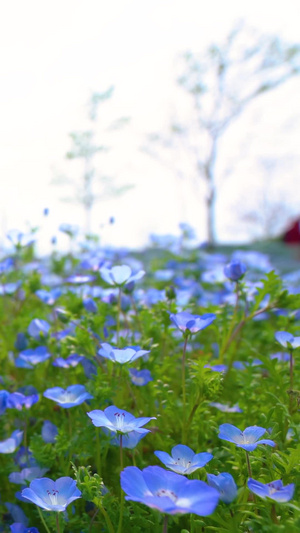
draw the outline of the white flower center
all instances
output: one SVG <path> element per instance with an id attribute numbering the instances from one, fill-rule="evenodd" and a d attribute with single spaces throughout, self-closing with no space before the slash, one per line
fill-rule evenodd
<path id="1" fill-rule="evenodd" d="M 170 498 L 173 502 L 176 502 L 178 498 L 176 494 L 172 491 L 167 489 L 161 489 L 157 491 L 156 496 L 161 497 L 166 497 Z"/>
<path id="2" fill-rule="evenodd" d="M 76 401 L 77 397 L 75 394 L 67 391 L 60 397 L 60 403 L 67 403 Z"/>
<path id="3" fill-rule="evenodd" d="M 176 465 L 177 465 L 181 466 L 185 468 L 189 468 L 191 464 L 191 461 L 187 461 L 187 459 L 180 457 L 182 458 L 178 458 L 174 463 Z"/>
<path id="4" fill-rule="evenodd" d="M 118 430 L 122 431 L 124 428 L 124 424 L 125 414 L 123 413 L 115 413 L 115 415 L 114 415 L 116 420 L 115 425 L 117 429 Z"/>
<path id="5" fill-rule="evenodd" d="M 271 482 L 269 485 L 269 490 L 270 494 L 273 494 L 277 492 L 278 490 Z"/>
<path id="6" fill-rule="evenodd" d="M 249 435 L 247 439 L 244 434 L 242 432 L 236 437 L 235 438 L 235 442 L 238 444 L 253 444 L 258 440 L 253 436 Z"/>
<path id="7" fill-rule="evenodd" d="M 58 502 L 57 502 L 59 491 L 58 491 L 54 489 L 51 491 L 47 490 L 47 493 L 49 497 L 52 506 L 53 505 L 57 505 Z"/>

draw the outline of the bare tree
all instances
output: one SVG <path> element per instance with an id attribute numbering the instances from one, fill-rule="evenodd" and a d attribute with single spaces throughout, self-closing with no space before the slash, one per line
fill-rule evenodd
<path id="1" fill-rule="evenodd" d="M 178 162 L 180 149 L 185 150 L 189 158 L 189 171 L 178 171 L 185 175 L 192 174 L 198 180 L 203 179 L 206 187 L 207 235 L 208 243 L 212 245 L 216 243 L 215 220 L 215 208 L 217 192 L 216 179 L 216 166 L 220 141 L 233 123 L 246 109 L 253 100 L 262 95 L 275 89 L 300 73 L 300 44 L 287 44 L 277 37 L 264 36 L 240 23 L 229 35 L 222 45 L 212 45 L 201 55 L 190 52 L 183 54 L 183 72 L 177 82 L 187 92 L 193 105 L 193 114 L 186 121 L 174 120 L 167 134 L 153 134 L 149 136 L 145 151 L 163 160 L 162 151 L 168 149 L 173 152 L 172 167 Z M 175 158 L 173 149 L 177 152 Z"/>
<path id="2" fill-rule="evenodd" d="M 60 185 L 67 185 L 71 187 L 71 194 L 62 200 L 72 203 L 77 203 L 83 207 L 85 215 L 85 230 L 88 235 L 91 231 L 91 217 L 94 206 L 98 201 L 110 197 L 119 195 L 125 192 L 133 186 L 131 185 L 125 185 L 121 187 L 117 187 L 114 182 L 114 178 L 97 171 L 96 155 L 100 153 L 104 153 L 108 151 L 109 147 L 105 145 L 98 145 L 95 141 L 95 128 L 84 131 L 72 132 L 70 135 L 72 145 L 70 150 L 66 153 L 66 158 L 70 160 L 81 160 L 83 163 L 83 171 L 79 182 L 67 176 L 61 176 L 53 182 Z M 110 87 L 108 90 L 102 93 L 93 93 L 88 103 L 88 113 L 91 123 L 96 122 L 98 115 L 98 111 L 99 105 L 112 97 L 114 88 Z M 128 117 L 121 117 L 103 128 L 103 132 L 116 130 L 128 123 Z M 97 189 L 100 184 L 100 193 L 97 193 Z"/>

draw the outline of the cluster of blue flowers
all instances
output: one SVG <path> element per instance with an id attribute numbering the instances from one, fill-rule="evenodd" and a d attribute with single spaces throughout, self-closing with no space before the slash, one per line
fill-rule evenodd
<path id="1" fill-rule="evenodd" d="M 88 517 L 86 503 L 72 504 L 83 499 L 91 504 L 92 516 L 89 531 L 93 531 L 98 509 L 102 512 L 109 532 L 114 531 L 100 492 L 88 486 L 91 476 L 89 469 L 82 478 L 78 473 L 83 461 L 92 461 L 93 483 L 97 482 L 97 470 L 101 470 L 114 498 L 115 467 L 108 474 L 101 462 L 102 457 L 113 456 L 110 446 L 118 446 L 120 450 L 120 482 L 123 493 L 120 500 L 118 532 L 122 532 L 123 500 L 140 503 L 167 516 L 190 514 L 207 517 L 218 511 L 224 517 L 230 505 L 245 503 L 250 491 L 261 499 L 278 504 L 289 502 L 294 496 L 296 485 L 288 482 L 288 476 L 273 480 L 270 472 L 279 477 L 279 461 L 269 459 L 268 450 L 277 448 L 277 433 L 257 425 L 251 425 L 242 430 L 228 422 L 218 424 L 210 419 L 223 421 L 225 415 L 249 417 L 248 423 L 263 423 L 263 418 L 254 421 L 246 401 L 241 409 L 237 402 L 239 398 L 232 376 L 239 376 L 239 388 L 251 373 L 259 374 L 260 381 L 279 367 L 284 384 L 289 380 L 289 390 L 284 407 L 279 406 L 286 414 L 286 436 L 289 422 L 298 415 L 295 352 L 300 346 L 300 336 L 280 329 L 271 332 L 274 338 L 288 352 L 246 358 L 242 350 L 242 360 L 238 361 L 233 346 L 245 324 L 254 324 L 279 311 L 259 281 L 244 282 L 248 262 L 254 257 L 235 258 L 228 264 L 225 257 L 208 257 L 203 269 L 190 280 L 178 272 L 175 260 L 155 274 L 156 287 L 138 289 L 135 284 L 146 275 L 138 260 L 119 265 L 112 264 L 116 257 L 85 253 L 72 263 L 72 257 L 59 275 L 59 261 L 55 262 L 56 274 L 41 266 L 27 265 L 34 273 L 29 284 L 17 279 L 14 261 L 19 261 L 22 248 L 32 246 L 33 240 L 13 232 L 9 237 L 16 250 L 15 260 L 0 263 L 3 303 L 7 297 L 12 314 L 27 306 L 26 291 L 31 290 L 30 297 L 34 303 L 29 309 L 27 323 L 24 315 L 9 347 L 0 393 L 0 412 L 3 422 L 0 454 L 11 457 L 7 471 L 10 494 L 14 483 L 21 487 L 6 507 L 10 515 L 5 524 L 13 533 L 38 532 L 36 525 L 49 528 L 48 512 L 61 513 L 62 521 L 70 523 L 70 533 L 84 531 L 75 521 L 76 508 Z M 24 511 L 30 502 L 41 509 L 32 528 Z M 207 437 L 187 441 L 202 423 Z M 46 467 L 35 458 L 43 458 L 42 446 L 53 460 Z M 64 225 L 61 230 L 75 240 L 77 230 Z M 164 417 L 173 419 L 174 433 L 164 427 Z M 268 464 L 265 470 L 258 468 L 253 456 Z M 233 390 L 222 404 L 222 387 Z M 265 272 L 266 264 L 256 258 L 256 269 Z M 71 460 L 74 464 L 75 480 L 69 475 Z M 298 423 L 294 421 L 292 437 L 298 434 Z M 279 321 L 280 327 L 289 329 L 289 321 Z M 247 480 L 237 464 L 247 467 Z M 77 439 L 83 449 L 71 449 Z M 209 309 L 204 314 L 192 313 L 200 308 Z M 172 410 L 168 411 L 168 394 L 172 401 Z M 56 516 L 56 528 L 60 531 L 60 518 Z M 149 464 L 150 458 L 165 465 Z M 188 266 L 184 263 L 181 268 L 184 273 Z M 289 362 L 289 376 L 284 365 Z M 217 438 L 230 444 L 221 445 Z M 71 503 L 72 513 L 66 510 Z M 255 465 L 252 476 L 251 463 Z"/>

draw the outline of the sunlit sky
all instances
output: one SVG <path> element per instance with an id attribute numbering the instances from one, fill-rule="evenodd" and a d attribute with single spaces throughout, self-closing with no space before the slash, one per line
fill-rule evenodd
<path id="1" fill-rule="evenodd" d="M 0 165 L 0 235 L 13 228 L 24 230 L 31 226 L 40 226 L 45 250 L 52 235 L 58 235 L 57 227 L 63 222 L 83 225 L 84 217 L 81 208 L 62 201 L 68 190 L 51 182 L 59 176 L 79 177 L 80 168 L 64 158 L 71 145 L 69 132 L 91 129 L 87 105 L 92 92 L 105 92 L 112 84 L 116 88 L 110 101 L 101 105 L 96 126 L 99 142 L 111 147 L 108 159 L 102 161 L 105 172 L 114 176 L 117 185 L 134 184 L 131 190 L 118 198 L 98 202 L 93 214 L 93 232 L 101 234 L 102 242 L 117 245 L 140 246 L 147 242 L 149 233 L 178 233 L 178 222 L 187 222 L 195 227 L 200 240 L 205 239 L 205 214 L 200 194 L 196 196 L 187 176 L 183 183 L 167 168 L 141 151 L 147 134 L 165 128 L 177 107 L 176 68 L 178 55 L 186 50 L 201 51 L 213 42 L 221 42 L 236 22 L 242 20 L 264 33 L 276 35 L 290 42 L 299 42 L 300 12 L 298 0 L 274 1 L 213 0 L 206 2 L 194 0 L 84 0 L 53 0 L 49 2 L 38 0 L 12 0 L 3 6 L 0 23 L 1 150 Z M 300 165 L 299 150 L 300 128 L 300 79 L 293 79 L 270 95 L 256 100 L 236 122 L 220 146 L 220 166 L 216 167 L 220 177 L 231 164 L 235 169 L 222 182 L 217 207 L 217 234 L 220 241 L 240 241 L 253 238 L 256 231 L 240 219 L 244 209 L 258 207 L 262 186 L 276 202 L 278 196 L 286 202 L 291 214 L 296 214 L 300 195 Z M 130 123 L 117 133 L 107 131 L 108 125 L 122 116 L 130 117 Z M 268 174 L 257 174 L 257 161 L 263 158 L 277 162 Z M 115 224 L 108 227 L 107 222 L 110 216 L 115 216 Z M 45 207 L 49 208 L 49 217 L 45 219 L 42 214 Z"/>

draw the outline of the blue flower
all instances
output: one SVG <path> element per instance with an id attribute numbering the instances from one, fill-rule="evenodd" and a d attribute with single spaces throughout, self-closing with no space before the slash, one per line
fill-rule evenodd
<path id="1" fill-rule="evenodd" d="M 53 290 L 47 291 L 43 289 L 38 289 L 35 293 L 38 297 L 41 300 L 48 305 L 53 305 L 57 299 L 61 296 L 62 292 L 62 290 L 58 288 L 54 288 Z"/>
<path id="2" fill-rule="evenodd" d="M 83 385 L 71 385 L 65 390 L 60 387 L 56 387 L 48 389 L 43 393 L 43 396 L 56 402 L 60 406 L 64 408 L 68 408 L 76 406 L 81 404 L 88 399 L 92 399 L 94 397 L 89 393 L 88 393 Z"/>
<path id="3" fill-rule="evenodd" d="M 69 477 L 62 477 L 54 481 L 48 478 L 42 478 L 36 479 L 31 482 L 29 488 L 22 489 L 22 497 L 29 501 L 46 510 L 59 512 L 64 511 L 69 504 L 75 500 L 81 497 L 81 493 L 76 485 L 76 481 Z"/>
<path id="4" fill-rule="evenodd" d="M 166 470 L 157 466 L 150 466 L 141 471 L 141 470 L 134 466 L 125 468 L 121 473 L 121 487 L 126 494 L 125 499 L 142 503 L 151 508 L 158 509 L 161 513 L 175 514 L 193 513 L 203 517 L 213 513 L 218 503 L 219 497 L 219 492 L 202 481 L 194 480 L 188 480 L 183 476 Z"/>
<path id="5" fill-rule="evenodd" d="M 29 349 L 22 351 L 16 359 L 15 362 L 16 367 L 24 368 L 28 368 L 32 369 L 35 365 L 46 360 L 51 357 L 47 347 L 43 346 L 38 347 L 33 349 Z"/>
<path id="6" fill-rule="evenodd" d="M 66 280 L 68 283 L 79 284 L 91 282 L 95 280 L 96 279 L 95 276 L 89 275 L 77 274 L 68 277 Z"/>
<path id="7" fill-rule="evenodd" d="M 145 272 L 142 270 L 138 272 L 134 275 L 132 275 L 132 271 L 130 267 L 126 265 L 119 266 L 114 266 L 110 269 L 104 267 L 99 270 L 100 274 L 103 280 L 110 285 L 120 287 L 131 282 L 131 281 L 135 281 L 140 279 L 144 276 Z"/>
<path id="8" fill-rule="evenodd" d="M 277 352 L 270 355 L 270 359 L 273 360 L 275 359 L 276 360 L 279 362 L 289 362 L 290 358 L 290 354 L 287 352 Z"/>
<path id="9" fill-rule="evenodd" d="M 9 481 L 12 483 L 24 485 L 25 483 L 26 485 L 25 481 L 30 481 L 29 482 L 39 477 L 44 475 L 49 469 L 47 468 L 42 468 L 38 466 L 32 466 L 34 467 L 24 468 L 20 471 L 22 472 L 13 472 L 9 474 Z"/>
<path id="10" fill-rule="evenodd" d="M 20 444 L 22 440 L 23 436 L 23 431 L 19 430 L 15 430 L 8 439 L 5 440 L 0 442 L 0 453 L 7 454 L 13 453 Z"/>
<path id="11" fill-rule="evenodd" d="M 224 267 L 224 273 L 226 277 L 232 281 L 237 281 L 241 279 L 244 275 L 247 269 L 246 265 L 240 261 L 235 260 L 231 262 Z"/>
<path id="12" fill-rule="evenodd" d="M 122 437 L 122 447 L 125 448 L 131 449 L 135 448 L 141 439 L 145 437 L 145 433 L 141 434 L 136 431 L 132 431 L 127 434 L 123 434 Z M 116 435 L 116 436 L 112 436 L 110 440 L 110 444 L 114 446 L 120 446 L 120 435 Z M 103 430 L 106 434 L 110 432 L 105 428 Z M 111 434 L 115 435 L 115 433 Z"/>
<path id="13" fill-rule="evenodd" d="M 154 453 L 165 465 L 168 468 L 179 474 L 183 474 L 187 475 L 191 474 L 199 468 L 203 467 L 213 458 L 212 454 L 206 452 L 202 453 L 195 454 L 193 450 L 187 446 L 179 444 L 172 448 L 171 452 L 171 456 L 167 453 L 163 451 L 155 451 Z"/>
<path id="14" fill-rule="evenodd" d="M 71 354 L 70 356 L 65 359 L 60 357 L 56 358 L 53 362 L 53 366 L 64 368 L 68 368 L 77 366 L 77 365 L 82 361 L 83 357 L 78 355 L 79 354 Z"/>
<path id="15" fill-rule="evenodd" d="M 274 441 L 268 439 L 258 440 L 266 433 L 266 429 L 261 427 L 255 426 L 251 426 L 242 431 L 236 427 L 230 424 L 224 423 L 219 428 L 220 432 L 218 436 L 219 438 L 233 443 L 249 452 L 255 450 L 258 445 L 262 444 L 266 444 L 274 447 L 275 445 Z"/>
<path id="16" fill-rule="evenodd" d="M 21 411 L 23 406 L 28 409 L 29 408 L 39 400 L 39 395 L 36 393 L 26 395 L 20 392 L 15 392 L 10 394 L 7 400 L 7 408 L 15 408 Z"/>
<path id="17" fill-rule="evenodd" d="M 272 482 L 265 484 L 250 478 L 247 483 L 249 488 L 253 493 L 262 498 L 268 498 L 274 501 L 279 502 L 286 502 L 293 498 L 295 487 L 294 483 L 284 486 L 283 485 L 282 480 L 276 480 Z"/>
<path id="18" fill-rule="evenodd" d="M 54 443 L 58 432 L 57 426 L 48 420 L 45 420 L 43 424 L 42 430 L 41 434 L 44 441 L 44 442 L 49 443 Z"/>
<path id="19" fill-rule="evenodd" d="M 68 223 L 61 223 L 58 230 L 66 234 L 70 237 L 73 238 L 77 236 L 79 232 L 79 227 L 76 225 L 75 225 Z"/>
<path id="20" fill-rule="evenodd" d="M 193 315 L 188 312 L 184 311 L 176 314 L 170 314 L 170 319 L 180 331 L 184 332 L 188 332 L 189 334 L 196 333 L 201 330 L 209 326 L 215 319 L 216 315 L 211 313 L 205 314 L 201 316 L 199 315 Z"/>
<path id="21" fill-rule="evenodd" d="M 32 337 L 38 340 L 41 336 L 47 336 L 48 333 L 50 329 L 50 326 L 48 322 L 42 319 L 37 318 L 32 320 L 28 327 L 28 334 Z"/>
<path id="22" fill-rule="evenodd" d="M 96 303 L 95 302 L 92 298 L 84 298 L 83 301 L 83 306 L 85 307 L 86 311 L 93 313 L 97 313 L 98 312 L 98 308 Z"/>
<path id="23" fill-rule="evenodd" d="M 5 505 L 11 517 L 14 521 L 14 522 L 23 524 L 23 526 L 25 529 L 28 525 L 29 521 L 25 514 L 19 505 L 10 503 L 11 502 L 5 502 Z"/>
<path id="24" fill-rule="evenodd" d="M 217 476 L 212 474 L 207 474 L 207 479 L 208 485 L 213 487 L 218 490 L 220 499 L 225 503 L 229 504 L 236 498 L 237 494 L 237 487 L 234 479 L 231 474 L 227 473 L 221 473 Z"/>
<path id="25" fill-rule="evenodd" d="M 242 410 L 237 404 L 233 406 L 231 406 L 217 402 L 212 402 L 208 405 L 215 407 L 221 411 L 224 412 L 231 412 L 229 413 L 238 412 L 242 412 Z"/>
<path id="26" fill-rule="evenodd" d="M 292 349 L 298 348 L 300 345 L 300 337 L 295 337 L 290 333 L 283 331 L 278 331 L 274 334 L 276 339 L 283 347 L 287 348 Z"/>
<path id="27" fill-rule="evenodd" d="M 142 434 L 150 433 L 148 429 L 141 427 L 156 417 L 146 417 L 136 418 L 130 413 L 115 406 L 109 406 L 104 411 L 96 410 L 86 413 L 91 419 L 93 424 L 97 427 L 103 427 L 113 432 L 120 434 L 127 434 L 133 431 Z"/>
<path id="28" fill-rule="evenodd" d="M 16 350 L 21 351 L 25 350 L 27 348 L 28 342 L 26 337 L 24 333 L 23 332 L 19 332 L 17 335 L 17 337 L 14 345 L 16 349 Z"/>
<path id="29" fill-rule="evenodd" d="M 110 344 L 106 343 L 101 344 L 102 348 L 98 352 L 99 355 L 108 359 L 114 362 L 117 362 L 121 364 L 130 363 L 143 356 L 149 353 L 150 351 L 142 350 L 138 347 L 129 347 L 121 349 L 115 348 L 110 345 Z"/>
<path id="30" fill-rule="evenodd" d="M 10 395 L 10 393 L 9 392 L 5 390 L 1 390 L 0 393 L 0 415 L 2 415 L 5 411 L 7 407 L 7 401 Z"/>
<path id="31" fill-rule="evenodd" d="M 139 386 L 143 386 L 147 384 L 151 381 L 153 381 L 153 379 L 149 370 L 145 369 L 141 370 L 131 369 L 129 371 L 131 380 L 134 385 Z"/>
<path id="32" fill-rule="evenodd" d="M 35 242 L 36 238 L 31 234 L 25 234 L 22 232 L 16 229 L 11 229 L 6 235 L 6 236 L 11 242 L 15 247 L 22 247 L 29 246 Z"/>

